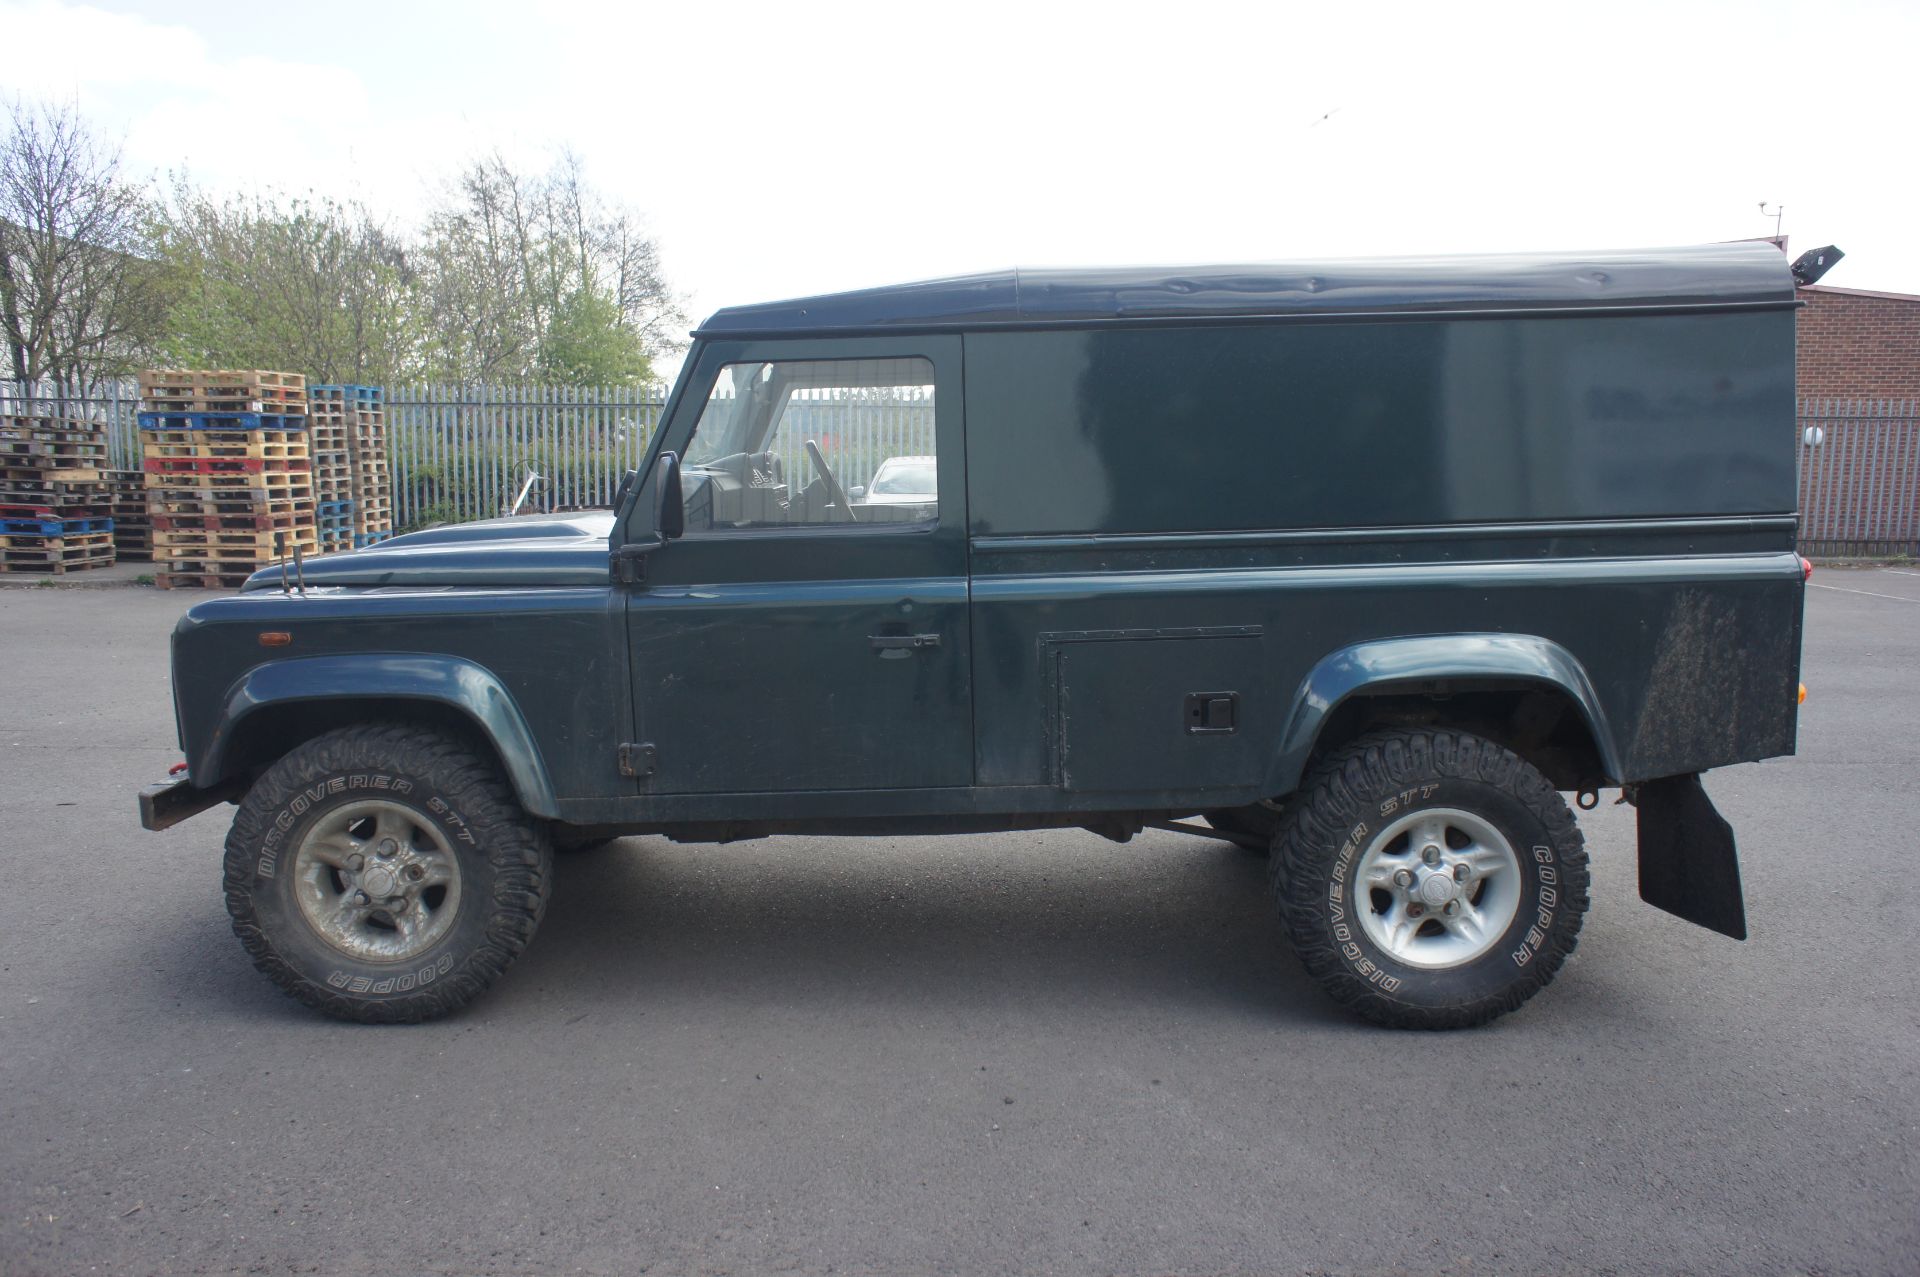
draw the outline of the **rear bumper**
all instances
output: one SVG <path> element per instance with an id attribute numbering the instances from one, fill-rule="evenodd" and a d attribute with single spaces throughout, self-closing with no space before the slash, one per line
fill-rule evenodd
<path id="1" fill-rule="evenodd" d="M 197 788 L 189 779 L 152 784 L 141 791 L 138 797 L 141 824 L 145 829 L 154 831 L 163 830 L 221 803 L 238 801 L 240 790 L 237 785 L 229 784 L 207 789 Z"/>

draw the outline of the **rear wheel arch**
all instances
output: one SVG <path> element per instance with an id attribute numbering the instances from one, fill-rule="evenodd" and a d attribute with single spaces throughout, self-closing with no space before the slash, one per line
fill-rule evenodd
<path id="1" fill-rule="evenodd" d="M 1558 790 L 1594 789 L 1621 777 L 1618 755 L 1598 699 L 1584 668 L 1564 647 L 1538 636 L 1492 634 L 1424 636 L 1359 644 L 1334 652 L 1314 666 L 1296 694 L 1271 782 L 1273 794 L 1292 793 L 1318 762 L 1373 731 L 1438 727 L 1470 732 L 1513 751 L 1543 773 Z"/>

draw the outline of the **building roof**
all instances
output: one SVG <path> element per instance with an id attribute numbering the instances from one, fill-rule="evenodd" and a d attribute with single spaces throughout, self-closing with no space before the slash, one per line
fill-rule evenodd
<path id="1" fill-rule="evenodd" d="M 1324 317 L 1389 313 L 1474 313 L 1791 306 L 1796 294 L 1787 259 L 1770 243 L 1761 241 L 1646 250 L 1330 260 L 1316 263 L 1091 269 L 1018 269 L 721 309 L 697 331 L 703 337 L 1086 326 L 1154 320 L 1236 320 L 1260 317 Z"/>
<path id="2" fill-rule="evenodd" d="M 1806 292 L 1910 302 L 1920 302 L 1920 294 L 1915 294 L 1859 289 L 1817 284 L 1804 287 L 1801 291 Z"/>

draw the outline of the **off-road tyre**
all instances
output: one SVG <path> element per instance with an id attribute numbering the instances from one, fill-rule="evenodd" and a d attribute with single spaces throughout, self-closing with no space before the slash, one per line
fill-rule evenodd
<path id="1" fill-rule="evenodd" d="M 365 1022 L 416 1022 L 453 1012 L 487 989 L 528 945 L 543 915 L 550 890 L 552 853 L 547 831 L 523 813 L 497 767 L 463 740 L 408 724 L 373 724 L 337 729 L 303 744 L 277 761 L 250 787 L 227 837 L 224 861 L 225 899 L 235 932 L 258 969 L 300 1002 L 341 1019 Z M 405 806 L 418 825 L 438 830 L 458 862 L 461 889 L 450 926 L 429 948 L 398 963 L 362 959 L 332 946 L 300 911 L 292 866 L 304 835 L 328 814 L 350 803 L 375 797 Z"/>
<path id="2" fill-rule="evenodd" d="M 1566 803 L 1541 773 L 1509 750 L 1476 736 L 1441 729 L 1372 733 L 1333 753 L 1316 769 L 1289 810 L 1270 859 L 1270 885 L 1282 924 L 1303 966 L 1336 1002 L 1379 1024 L 1397 1028 L 1450 1029 L 1477 1026 L 1515 1009 L 1550 982 L 1574 949 L 1588 902 L 1589 872 L 1583 838 Z M 1356 890 L 1360 852 L 1389 823 L 1426 808 L 1465 810 L 1485 820 L 1509 841 L 1519 863 L 1520 894 L 1514 919 L 1483 954 L 1441 970 L 1405 965 L 1376 943 L 1358 922 Z"/>

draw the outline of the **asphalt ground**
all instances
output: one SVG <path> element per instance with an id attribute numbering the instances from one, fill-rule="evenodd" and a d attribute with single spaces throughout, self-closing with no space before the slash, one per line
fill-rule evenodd
<path id="1" fill-rule="evenodd" d="M 165 670 L 166 632 L 192 597 L 137 588 L 0 592 L 0 749 L 0 1273 L 41 1273 L 1912 1273 L 1920 1270 L 1920 991 L 1920 799 L 1920 572 L 1822 571 L 1809 596 L 1800 756 L 1713 773 L 1708 788 L 1741 835 L 1753 939 L 1736 944 L 1638 903 L 1630 810 L 1606 805 L 1582 818 L 1594 854 L 1595 904 L 1576 958 L 1530 1006 L 1484 1030 L 1438 1035 L 1380 1031 L 1344 1017 L 1307 982 L 1268 916 L 1259 861 L 1224 845 L 1153 832 L 1122 847 L 1076 832 L 931 839 L 783 839 L 704 849 L 639 838 L 563 863 L 543 934 L 493 994 L 452 1019 L 420 1027 L 348 1027 L 304 1011 L 253 971 L 230 932 L 219 894 L 220 812 L 155 836 L 137 828 L 134 794 L 176 759 Z"/>

